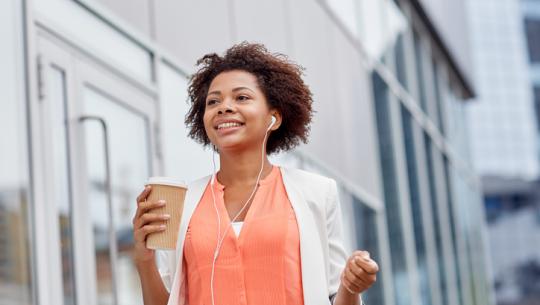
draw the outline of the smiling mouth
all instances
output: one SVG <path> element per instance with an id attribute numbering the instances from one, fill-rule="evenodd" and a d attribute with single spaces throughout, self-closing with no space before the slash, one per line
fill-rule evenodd
<path id="1" fill-rule="evenodd" d="M 244 126 L 246 124 L 241 123 L 237 123 L 231 124 L 225 123 L 227 124 L 221 124 L 218 126 L 214 128 L 217 130 L 224 130 L 236 128 Z"/>

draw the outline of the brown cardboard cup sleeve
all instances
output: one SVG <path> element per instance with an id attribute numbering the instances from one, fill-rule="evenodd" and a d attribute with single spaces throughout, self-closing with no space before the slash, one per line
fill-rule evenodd
<path id="1" fill-rule="evenodd" d="M 151 223 L 155 225 L 165 224 L 166 229 L 163 231 L 152 233 L 147 236 L 146 243 L 146 247 L 150 249 L 166 249 L 171 250 L 175 249 L 184 205 L 184 201 L 187 190 L 187 185 L 181 180 L 170 177 L 150 177 L 145 185 L 151 185 L 152 189 L 146 200 L 152 202 L 160 200 L 166 200 L 165 206 L 150 210 L 149 213 L 158 214 L 167 214 L 171 216 L 168 220 Z"/>

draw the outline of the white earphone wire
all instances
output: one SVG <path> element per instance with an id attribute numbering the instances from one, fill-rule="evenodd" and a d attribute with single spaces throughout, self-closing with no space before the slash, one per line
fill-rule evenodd
<path id="1" fill-rule="evenodd" d="M 217 239 L 219 242 L 221 235 L 221 221 L 220 217 L 219 212 L 216 205 L 215 199 L 214 186 L 216 173 L 215 160 L 215 149 L 213 149 L 212 157 L 213 165 L 213 172 L 211 184 L 211 190 L 213 199 L 213 203 L 217 218 L 218 224 L 218 232 Z M 211 278 L 211 294 L 212 304 L 214 304 L 213 283 L 215 267 L 215 264 L 217 256 L 217 251 L 215 251 L 212 263 Z"/>
<path id="2" fill-rule="evenodd" d="M 259 172 L 255 186 L 250 196 L 239 212 L 235 216 L 230 222 L 222 236 L 221 234 L 221 221 L 218 209 L 217 208 L 215 200 L 215 196 L 213 188 L 216 178 L 215 162 L 214 158 L 215 152 L 214 148 L 212 157 L 214 170 L 211 183 L 211 188 L 214 206 L 218 220 L 218 243 L 217 243 L 212 262 L 211 279 L 210 283 L 211 287 L 211 297 L 212 305 L 215 305 L 214 294 L 214 285 L 215 263 L 218 257 L 220 248 L 227 233 L 232 224 L 243 211 L 247 206 L 257 189 L 264 165 L 264 154 L 266 145 L 266 139 L 269 131 L 274 124 L 276 120 L 274 116 L 272 116 L 272 121 L 270 125 L 267 129 L 263 142 L 261 154 L 261 168 Z"/>

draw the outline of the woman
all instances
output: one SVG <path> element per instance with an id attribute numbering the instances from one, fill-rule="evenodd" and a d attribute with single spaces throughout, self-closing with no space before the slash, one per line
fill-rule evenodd
<path id="1" fill-rule="evenodd" d="M 340 305 L 361 303 L 361 294 L 375 282 L 378 267 L 366 251 L 355 251 L 347 257 L 342 244 L 342 228 L 337 187 L 333 179 L 301 170 L 277 166 L 270 163 L 266 155 L 291 149 L 302 141 L 306 144 L 312 115 L 312 94 L 302 80 L 302 68 L 291 62 L 283 55 L 269 53 L 263 45 L 243 43 L 231 47 L 222 58 L 214 53 L 206 55 L 196 63 L 203 66 L 192 76 L 189 88 L 189 95 L 192 105 L 185 121 L 190 129 L 189 136 L 205 146 L 212 145 L 214 152 L 219 152 L 220 168 L 218 172 L 189 183 L 176 251 L 153 251 L 144 247 L 147 234 L 163 230 L 162 226 L 149 224 L 167 220 L 151 213 L 151 209 L 167 203 L 146 201 L 150 188 L 145 189 L 137 198 L 138 208 L 133 220 L 135 245 L 134 258 L 141 281 L 145 305 L 186 304 L 251 304 L 255 305 L 272 304 Z"/>

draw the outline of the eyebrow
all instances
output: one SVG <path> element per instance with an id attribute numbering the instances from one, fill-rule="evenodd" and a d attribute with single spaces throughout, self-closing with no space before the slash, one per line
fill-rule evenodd
<path id="1" fill-rule="evenodd" d="M 252 91 L 254 93 L 255 93 L 252 89 L 245 87 L 237 87 L 232 90 L 234 92 L 239 91 L 245 89 Z M 206 95 L 210 95 L 215 94 L 220 95 L 221 93 L 221 91 L 217 90 L 215 91 L 210 92 Z"/>

